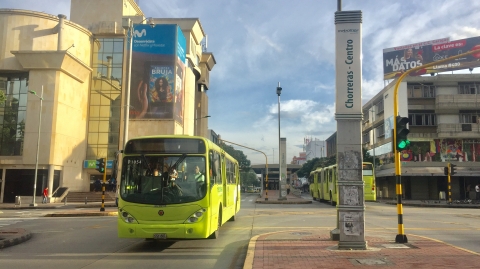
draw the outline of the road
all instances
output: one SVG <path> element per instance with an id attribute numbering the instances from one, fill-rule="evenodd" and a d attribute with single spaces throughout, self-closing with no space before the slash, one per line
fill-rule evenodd
<path id="1" fill-rule="evenodd" d="M 242 208 L 235 222 L 228 222 L 220 229 L 220 238 L 216 240 L 194 240 L 174 242 L 153 242 L 137 239 L 118 239 L 116 232 L 116 217 L 47 218 L 40 215 L 46 211 L 32 210 L 4 210 L 0 215 L 0 228 L 13 227 L 28 229 L 33 235 L 32 239 L 19 245 L 0 250 L 1 268 L 33 268 L 37 269 L 50 268 L 159 268 L 214 268 L 218 269 L 233 268 L 242 268 L 250 238 L 256 235 L 271 232 L 288 230 L 297 233 L 311 229 L 324 229 L 330 231 L 336 226 L 336 207 L 314 201 L 310 204 L 255 204 L 257 194 L 242 194 Z M 407 236 L 426 236 L 480 253 L 480 226 L 478 209 L 415 208 L 411 207 L 404 207 L 404 220 Z M 397 232 L 396 206 L 379 203 L 366 203 L 366 234 L 385 233 L 391 234 L 393 241 Z"/>

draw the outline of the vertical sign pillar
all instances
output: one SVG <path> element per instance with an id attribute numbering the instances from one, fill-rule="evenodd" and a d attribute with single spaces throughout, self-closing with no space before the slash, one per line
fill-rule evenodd
<path id="1" fill-rule="evenodd" d="M 337 189 L 337 228 L 331 232 L 333 238 L 335 234 L 339 234 L 338 249 L 355 249 L 359 250 L 368 248 L 365 239 L 365 223 L 364 184 L 362 178 L 363 161 L 362 146 L 362 105 L 361 101 L 362 91 L 362 71 L 361 66 L 362 38 L 362 11 L 336 11 L 335 16 L 336 78 L 336 112 L 335 116 L 337 123 L 337 162 L 338 166 Z"/>
<path id="2" fill-rule="evenodd" d="M 281 194 L 278 200 L 287 200 L 286 185 L 285 187 L 287 177 L 287 173 L 286 154 L 286 138 L 280 138 L 280 158 L 279 162 L 280 166 L 279 171 L 279 179 L 280 189 L 279 187 Z"/>

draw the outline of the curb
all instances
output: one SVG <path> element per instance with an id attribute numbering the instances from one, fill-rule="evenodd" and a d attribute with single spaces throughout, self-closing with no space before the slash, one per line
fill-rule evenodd
<path id="1" fill-rule="evenodd" d="M 402 206 L 419 207 L 427 207 L 446 208 L 468 208 L 473 209 L 480 208 L 480 205 L 471 205 L 453 204 L 429 204 L 431 203 L 423 204 L 416 204 L 402 203 Z M 384 202 L 385 204 L 392 205 L 397 205 L 397 203 L 395 202 Z"/>
<path id="2" fill-rule="evenodd" d="M 116 211 L 114 212 L 82 212 L 62 213 L 55 213 L 47 214 L 43 217 L 76 217 L 95 216 L 118 216 L 118 212 Z"/>
<path id="3" fill-rule="evenodd" d="M 257 200 L 256 203 L 263 204 L 311 204 L 312 202 L 311 200 L 299 201 L 274 201 L 276 200 L 270 201 L 271 200 L 267 201 Z"/>
<path id="4" fill-rule="evenodd" d="M 0 230 L 0 249 L 1 249 L 19 244 L 31 239 L 32 235 L 31 233 L 23 229 L 17 229 L 10 231 L 4 230 Z M 18 234 L 22 234 L 19 237 Z"/>

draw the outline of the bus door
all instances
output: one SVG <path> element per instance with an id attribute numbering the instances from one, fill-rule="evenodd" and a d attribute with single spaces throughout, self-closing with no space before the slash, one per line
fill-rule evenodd
<path id="1" fill-rule="evenodd" d="M 221 180 L 222 180 L 223 198 L 223 199 L 222 203 L 224 208 L 226 207 L 228 202 L 227 203 L 228 194 L 227 185 L 228 167 L 227 161 L 223 153 L 221 158 L 222 160 L 222 175 L 223 175 Z"/>
<path id="2" fill-rule="evenodd" d="M 225 182 L 226 190 L 224 194 L 225 199 L 226 203 L 225 206 L 228 207 L 233 206 L 234 204 L 235 193 L 234 192 L 236 188 L 236 184 L 235 183 L 236 179 L 235 172 L 235 164 L 231 161 L 229 159 L 225 159 L 226 167 L 226 178 Z"/>

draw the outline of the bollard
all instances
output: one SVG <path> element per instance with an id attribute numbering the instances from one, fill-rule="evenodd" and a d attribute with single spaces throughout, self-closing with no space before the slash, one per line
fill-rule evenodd
<path id="1" fill-rule="evenodd" d="M 67 197 L 65 197 L 64 201 L 64 205 L 67 205 Z"/>
<path id="2" fill-rule="evenodd" d="M 85 204 L 87 204 L 87 197 L 85 197 Z"/>

